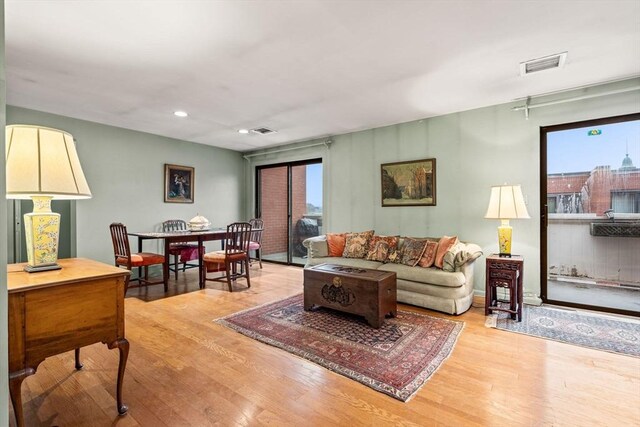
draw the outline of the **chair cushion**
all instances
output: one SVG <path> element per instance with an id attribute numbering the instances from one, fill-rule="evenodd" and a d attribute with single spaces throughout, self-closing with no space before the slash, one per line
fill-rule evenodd
<path id="1" fill-rule="evenodd" d="M 220 250 L 222 251 L 217 251 L 211 252 L 204 254 L 203 259 L 206 262 L 213 262 L 215 263 L 220 262 L 224 262 L 225 257 L 225 253 L 224 250 Z"/>
<path id="2" fill-rule="evenodd" d="M 248 248 L 250 250 L 259 250 L 260 248 L 260 244 L 256 242 L 250 240 Z"/>
<path id="3" fill-rule="evenodd" d="M 219 250 L 221 251 L 217 251 L 206 253 L 203 257 L 203 261 L 213 263 L 224 263 L 226 258 L 230 261 L 239 261 L 243 260 L 247 258 L 247 253 L 243 251 L 237 250 L 230 254 L 226 255 L 224 250 Z"/>
<path id="4" fill-rule="evenodd" d="M 198 259 L 198 249 L 197 245 L 194 247 L 190 247 L 182 248 L 179 252 L 180 258 L 179 258 L 181 263 L 185 263 L 189 261 Z M 204 249 L 204 245 L 201 250 L 202 253 L 204 253 L 205 247 Z"/>
<path id="5" fill-rule="evenodd" d="M 164 255 L 152 253 L 146 253 L 145 252 L 141 253 L 131 254 L 131 265 L 136 267 L 141 266 L 153 265 L 158 264 L 162 264 L 166 261 Z M 123 257 L 118 257 L 116 261 L 118 265 L 127 265 L 127 258 Z"/>

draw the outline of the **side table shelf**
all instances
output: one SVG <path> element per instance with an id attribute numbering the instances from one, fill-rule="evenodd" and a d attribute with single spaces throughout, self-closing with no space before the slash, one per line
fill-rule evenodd
<path id="1" fill-rule="evenodd" d="M 495 253 L 486 258 L 486 277 L 485 300 L 485 315 L 491 314 L 494 310 L 507 312 L 511 314 L 512 319 L 522 320 L 523 288 L 523 257 L 518 255 L 513 255 L 510 257 L 501 257 Z M 498 288 L 508 289 L 509 299 L 505 301 L 498 300 L 497 291 Z M 500 302 L 509 303 L 509 308 L 499 305 Z"/>

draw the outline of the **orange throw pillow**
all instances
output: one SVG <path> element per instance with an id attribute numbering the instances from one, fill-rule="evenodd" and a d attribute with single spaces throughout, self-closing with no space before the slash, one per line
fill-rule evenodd
<path id="1" fill-rule="evenodd" d="M 418 264 L 420 267 L 427 268 L 432 267 L 435 261 L 438 246 L 438 242 L 429 240 L 427 243 L 427 246 Z"/>
<path id="2" fill-rule="evenodd" d="M 346 241 L 346 233 L 327 233 L 326 236 L 328 247 L 328 256 L 333 257 L 342 257 Z"/>
<path id="3" fill-rule="evenodd" d="M 447 251 L 454 245 L 458 242 L 457 236 L 443 236 L 438 243 L 436 255 L 434 265 L 438 268 L 443 268 L 444 257 Z"/>

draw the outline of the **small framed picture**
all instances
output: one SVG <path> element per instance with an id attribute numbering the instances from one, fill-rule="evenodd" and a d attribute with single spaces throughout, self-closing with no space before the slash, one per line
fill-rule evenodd
<path id="1" fill-rule="evenodd" d="M 194 203 L 195 176 L 195 172 L 193 167 L 182 166 L 169 164 L 165 164 L 165 170 L 164 201 L 168 203 Z"/>
<path id="2" fill-rule="evenodd" d="M 428 159 L 382 164 L 381 167 L 381 193 L 382 207 L 397 206 L 436 206 L 436 158 Z"/>

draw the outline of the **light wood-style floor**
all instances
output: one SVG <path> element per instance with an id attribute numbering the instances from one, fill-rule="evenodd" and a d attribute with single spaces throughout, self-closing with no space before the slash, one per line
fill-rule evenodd
<path id="1" fill-rule="evenodd" d="M 222 283 L 208 282 L 205 290 L 198 290 L 196 270 L 191 270 L 170 283 L 170 292 L 165 296 L 161 285 L 130 290 L 126 302 L 126 333 L 131 349 L 124 382 L 124 400 L 129 406 L 129 413 L 121 418 L 117 415 L 114 398 L 118 353 L 98 344 L 82 349 L 83 371 L 74 371 L 73 351 L 48 359 L 22 385 L 27 426 L 261 426 L 468 426 L 640 426 L 640 359 L 607 353 L 484 327 L 483 309 L 475 308 L 455 319 L 465 321 L 465 327 L 451 356 L 411 400 L 403 403 L 309 362 L 215 324 L 213 319 L 302 292 L 302 269 L 265 263 L 263 271 L 252 266 L 252 287 L 247 290 L 242 281 L 236 286 L 237 292 L 229 293 Z M 446 315 L 401 305 L 401 309 L 441 316 Z"/>

